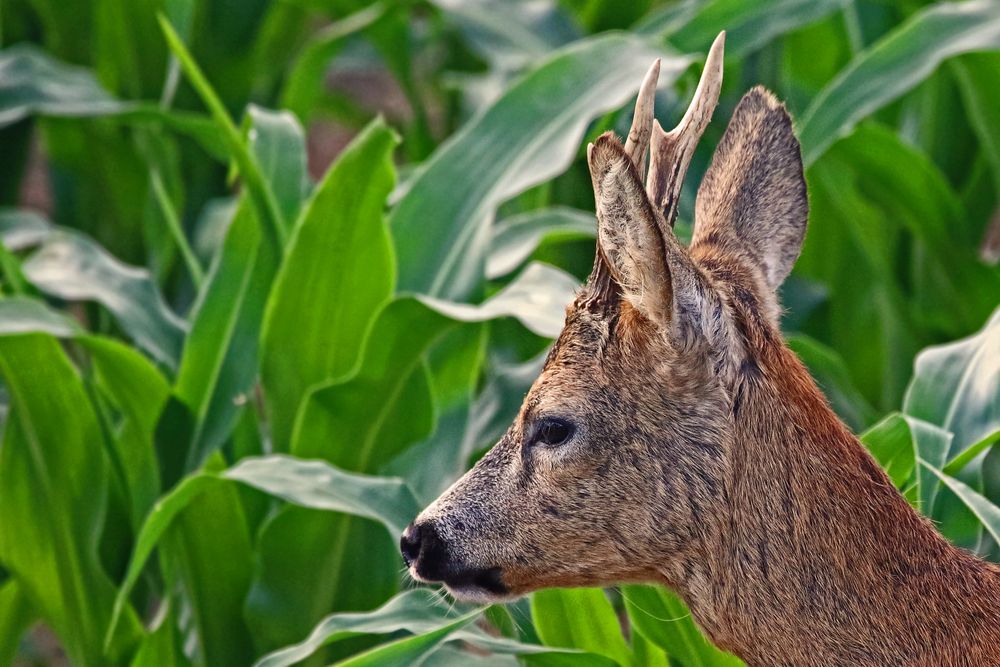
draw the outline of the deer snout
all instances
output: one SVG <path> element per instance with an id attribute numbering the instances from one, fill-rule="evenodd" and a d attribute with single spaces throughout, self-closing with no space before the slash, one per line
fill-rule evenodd
<path id="1" fill-rule="evenodd" d="M 503 582 L 501 568 L 476 566 L 465 563 L 452 552 L 434 520 L 419 520 L 407 526 L 400 539 L 400 548 L 403 559 L 414 579 L 428 583 L 444 583 L 452 593 L 459 597 L 482 601 L 486 599 L 505 595 L 509 592 Z"/>

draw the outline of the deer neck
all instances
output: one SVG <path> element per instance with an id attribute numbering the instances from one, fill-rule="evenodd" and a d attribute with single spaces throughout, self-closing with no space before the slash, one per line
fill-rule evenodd
<path id="1" fill-rule="evenodd" d="M 863 447 L 834 414 L 798 359 L 782 346 L 746 369 L 734 408 L 735 428 L 725 487 L 726 506 L 704 543 L 699 565 L 682 581 L 670 581 L 688 602 L 696 619 L 713 641 L 753 664 L 901 664 L 899 657 L 914 656 L 932 647 L 938 657 L 949 657 L 948 648 L 959 635 L 969 642 L 954 649 L 958 655 L 983 638 L 981 615 L 992 619 L 988 639 L 1000 648 L 1000 576 L 995 568 L 951 546 L 909 506 Z"/>

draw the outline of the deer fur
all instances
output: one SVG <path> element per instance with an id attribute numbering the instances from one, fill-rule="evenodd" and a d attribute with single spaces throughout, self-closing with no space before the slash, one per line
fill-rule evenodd
<path id="1" fill-rule="evenodd" d="M 401 539 L 404 556 L 416 580 L 443 582 L 456 597 L 492 603 L 551 586 L 600 586 L 626 582 L 660 582 L 679 593 L 710 640 L 753 665 L 1000 665 L 1000 570 L 951 545 L 905 501 L 857 439 L 838 419 L 798 358 L 786 347 L 779 329 L 777 289 L 792 267 L 806 234 L 807 198 L 799 148 L 787 110 L 764 88 L 754 88 L 739 103 L 698 193 L 693 241 L 686 249 L 671 232 L 680 180 L 717 97 L 721 79 L 721 35 L 712 52 L 688 118 L 671 134 L 650 123 L 655 76 L 644 85 L 626 146 L 609 132 L 588 148 L 598 222 L 598 246 L 594 273 L 566 314 L 565 326 L 512 426 L 491 451 L 414 521 Z M 568 427 L 565 442 L 546 445 L 546 433 L 563 433 L 553 423 Z M 647 151 L 651 161 L 645 186 L 642 179 Z"/>

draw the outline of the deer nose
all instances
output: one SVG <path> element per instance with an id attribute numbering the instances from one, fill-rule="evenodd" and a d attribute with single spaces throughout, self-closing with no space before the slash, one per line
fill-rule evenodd
<path id="1" fill-rule="evenodd" d="M 411 565 L 419 558 L 420 548 L 420 531 L 412 522 L 405 529 L 400 539 L 400 548 L 403 559 L 407 567 Z"/>
<path id="2" fill-rule="evenodd" d="M 404 561 L 408 567 L 413 567 L 419 577 L 432 581 L 440 581 L 443 577 L 448 564 L 448 558 L 447 549 L 438 532 L 434 522 L 423 522 L 418 524 L 411 523 L 406 529 L 400 539 L 400 548 Z"/>

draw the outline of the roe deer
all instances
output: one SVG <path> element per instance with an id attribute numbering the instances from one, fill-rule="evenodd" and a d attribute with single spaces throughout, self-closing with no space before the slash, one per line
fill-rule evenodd
<path id="1" fill-rule="evenodd" d="M 1000 569 L 952 546 L 906 502 L 850 430 L 836 416 L 802 364 L 782 341 L 776 292 L 801 250 L 807 218 L 807 197 L 799 145 L 784 106 L 764 88 L 753 88 L 739 103 L 698 192 L 693 241 L 685 248 L 672 232 L 683 175 L 717 101 L 721 83 L 723 34 L 712 47 L 693 101 L 676 130 L 665 134 L 651 113 L 659 63 L 653 65 L 639 93 L 633 125 L 624 146 L 609 132 L 587 147 L 599 228 L 594 272 L 566 313 L 565 326 L 514 422 L 499 443 L 409 526 L 400 542 L 411 575 L 419 581 L 442 582 L 458 598 L 484 602 L 502 601 L 546 586 L 606 586 L 621 582 L 657 582 L 677 590 L 710 640 L 755 665 L 1000 665 Z M 642 180 L 647 152 L 652 155 L 644 187 Z"/>

